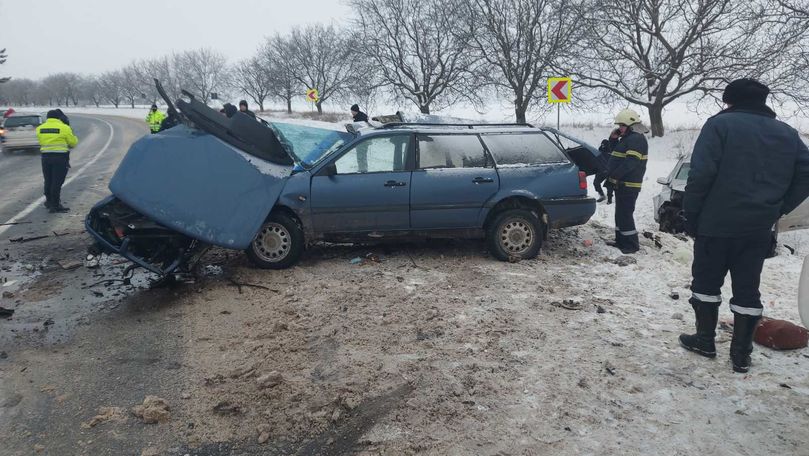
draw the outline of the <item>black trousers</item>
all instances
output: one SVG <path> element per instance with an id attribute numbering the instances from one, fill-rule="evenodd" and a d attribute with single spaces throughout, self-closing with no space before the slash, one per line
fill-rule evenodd
<path id="1" fill-rule="evenodd" d="M 620 185 L 615 191 L 615 206 L 616 245 L 622 250 L 630 251 L 634 252 L 639 250 L 639 240 L 634 219 L 634 211 L 639 193 L 639 189 L 631 189 Z"/>
<path id="2" fill-rule="evenodd" d="M 765 259 L 771 247 L 772 234 L 767 231 L 740 238 L 724 238 L 697 236 L 694 246 L 694 258 L 692 266 L 693 278 L 691 288 L 692 292 L 691 303 L 712 303 L 718 305 L 722 303 L 721 288 L 728 271 L 731 275 L 733 296 L 730 301 L 731 312 L 757 316 L 763 315 L 759 289 L 760 277 Z"/>
<path id="3" fill-rule="evenodd" d="M 61 192 L 61 188 L 65 180 L 69 166 L 69 153 L 43 153 L 41 159 L 44 181 L 44 194 L 46 198 L 46 206 L 53 207 L 60 205 Z"/>
<path id="4" fill-rule="evenodd" d="M 605 195 L 602 185 L 608 178 L 608 173 L 605 171 L 599 172 L 595 174 L 593 182 L 593 186 L 597 193 L 601 196 Z M 612 187 L 607 187 L 607 195 L 611 198 L 614 193 Z"/>

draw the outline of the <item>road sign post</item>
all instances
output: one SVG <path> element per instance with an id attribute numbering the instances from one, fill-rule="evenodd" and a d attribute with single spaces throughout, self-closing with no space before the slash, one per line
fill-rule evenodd
<path id="1" fill-rule="evenodd" d="M 568 77 L 557 77 L 548 79 L 548 102 L 552 104 L 557 104 L 557 131 L 560 127 L 560 108 L 562 103 L 570 103 L 572 98 L 572 79 Z"/>

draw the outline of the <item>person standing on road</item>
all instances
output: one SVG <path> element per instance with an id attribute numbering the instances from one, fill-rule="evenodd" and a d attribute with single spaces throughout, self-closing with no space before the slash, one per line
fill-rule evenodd
<path id="1" fill-rule="evenodd" d="M 248 109 L 248 104 L 246 100 L 241 100 L 239 103 L 239 111 L 243 113 L 248 115 L 256 120 L 256 116 L 254 112 Z"/>
<path id="2" fill-rule="evenodd" d="M 696 334 L 682 334 L 679 339 L 682 346 L 688 350 L 709 358 L 716 356 L 714 339 L 719 307 L 722 301 L 721 288 L 729 270 L 732 280 L 732 294 L 729 307 L 734 316 L 734 329 L 729 351 L 733 370 L 742 373 L 748 372 L 751 364 L 752 343 L 756 326 L 762 315 L 759 287 L 764 261 L 771 246 L 771 229 L 780 217 L 796 208 L 809 194 L 809 151 L 796 130 L 777 120 L 776 115 L 765 103 L 770 89 L 756 80 L 738 79 L 727 85 L 722 98 L 727 108 L 709 119 L 704 125 L 694 146 L 683 203 L 686 232 L 695 238 L 690 302 L 695 312 Z"/>
<path id="3" fill-rule="evenodd" d="M 648 149 L 648 144 L 644 135 L 648 130 L 642 123 L 638 113 L 630 109 L 624 109 L 615 116 L 615 124 L 619 127 L 610 134 L 610 144 L 614 144 L 607 166 L 608 189 L 613 188 L 615 192 L 616 203 L 615 214 L 615 242 L 607 244 L 619 248 L 623 254 L 631 254 L 639 251 L 639 239 L 634 220 L 634 212 L 637 199 L 640 192 L 646 168 Z"/>
<path id="4" fill-rule="evenodd" d="M 61 188 L 64 182 L 69 166 L 69 150 L 77 145 L 78 141 L 71 128 L 59 118 L 65 114 L 52 110 L 47 113 L 46 121 L 37 127 L 36 131 L 41 151 L 41 158 L 44 181 L 44 192 L 46 199 L 45 205 L 51 213 L 62 213 L 70 210 L 61 204 Z"/>
<path id="5" fill-rule="evenodd" d="M 166 115 L 159 111 L 156 104 L 152 104 L 150 111 L 147 115 L 146 121 L 150 128 L 151 133 L 154 134 L 158 133 L 160 131 L 162 122 L 166 117 Z"/>
<path id="6" fill-rule="evenodd" d="M 369 119 L 366 113 L 362 112 L 357 104 L 353 104 L 350 109 L 353 121 L 354 122 L 368 122 Z"/>

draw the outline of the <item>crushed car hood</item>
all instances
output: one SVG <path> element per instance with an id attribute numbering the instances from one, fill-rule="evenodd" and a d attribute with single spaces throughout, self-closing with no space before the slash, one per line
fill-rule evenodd
<path id="1" fill-rule="evenodd" d="M 291 165 L 271 163 L 246 153 L 207 133 L 181 125 L 156 135 L 147 135 L 133 144 L 110 182 L 109 187 L 113 194 L 129 206 L 163 226 L 204 242 L 232 249 L 247 248 L 278 198 L 292 169 Z"/>

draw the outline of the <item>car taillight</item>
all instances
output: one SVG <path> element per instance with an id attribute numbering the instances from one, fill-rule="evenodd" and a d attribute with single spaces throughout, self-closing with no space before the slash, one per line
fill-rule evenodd
<path id="1" fill-rule="evenodd" d="M 122 239 L 124 236 L 125 235 L 124 230 L 122 227 L 117 227 L 117 225 L 114 229 L 116 236 L 120 239 Z"/>
<path id="2" fill-rule="evenodd" d="M 0 136 L 3 136 L 5 133 L 5 129 L 0 128 Z"/>
<path id="3" fill-rule="evenodd" d="M 580 171 L 578 172 L 579 180 L 579 188 L 585 190 L 587 189 L 587 182 L 586 178 L 587 176 L 585 172 Z"/>

